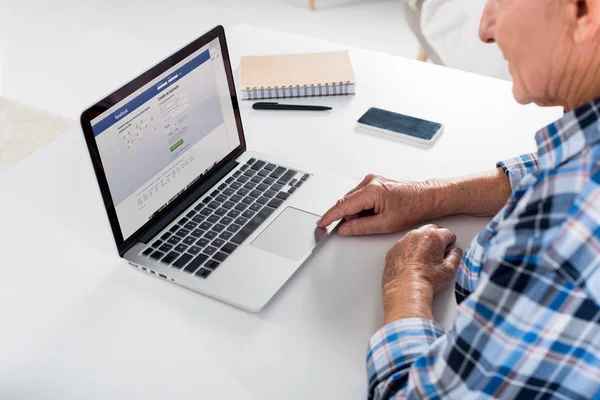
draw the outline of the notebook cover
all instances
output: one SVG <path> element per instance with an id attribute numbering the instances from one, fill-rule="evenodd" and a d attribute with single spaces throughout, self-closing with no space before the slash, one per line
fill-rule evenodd
<path id="1" fill-rule="evenodd" d="M 337 83 L 356 83 L 348 52 L 342 51 L 338 52 L 262 56 L 244 56 L 241 60 L 241 84 L 243 90 L 258 88 L 321 85 Z"/>

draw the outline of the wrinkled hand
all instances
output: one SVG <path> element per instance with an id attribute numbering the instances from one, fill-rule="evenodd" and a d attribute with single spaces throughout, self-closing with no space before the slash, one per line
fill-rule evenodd
<path id="1" fill-rule="evenodd" d="M 335 221 L 343 218 L 347 221 L 340 226 L 339 233 L 344 236 L 362 235 L 384 233 L 389 233 L 401 230 L 434 217 L 435 199 L 434 193 L 435 189 L 432 185 L 422 182 L 397 181 L 374 175 L 367 175 L 361 183 L 349 192 L 324 214 L 317 224 L 321 228 L 326 227 Z"/>
<path id="2" fill-rule="evenodd" d="M 462 256 L 462 250 L 455 248 L 447 251 L 447 247 L 455 243 L 457 237 L 450 230 L 433 225 L 427 225 L 409 232 L 388 251 L 386 258 L 385 267 L 382 279 L 382 289 L 384 304 L 384 312 L 388 322 L 403 318 L 413 317 L 426 315 L 430 318 L 433 296 L 445 288 L 453 282 Z"/>

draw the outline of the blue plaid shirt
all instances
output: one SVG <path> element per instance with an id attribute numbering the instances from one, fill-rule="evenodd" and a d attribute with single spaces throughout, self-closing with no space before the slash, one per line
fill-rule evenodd
<path id="1" fill-rule="evenodd" d="M 538 152 L 499 163 L 510 179 L 513 191 L 506 205 L 474 240 L 462 260 L 456 280 L 456 295 L 459 302 L 452 330 L 446 333 L 437 322 L 418 318 L 404 319 L 387 325 L 373 335 L 367 359 L 370 398 L 482 399 L 493 398 L 546 399 L 600 398 L 600 99 L 596 99 L 536 133 Z"/>

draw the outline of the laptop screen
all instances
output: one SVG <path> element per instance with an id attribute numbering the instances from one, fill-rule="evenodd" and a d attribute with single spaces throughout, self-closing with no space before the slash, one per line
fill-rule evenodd
<path id="1" fill-rule="evenodd" d="M 203 175 L 240 145 L 240 140 L 233 108 L 220 42 L 217 38 L 109 109 L 91 121 L 92 128 L 124 240 L 128 238 L 174 200 Z"/>

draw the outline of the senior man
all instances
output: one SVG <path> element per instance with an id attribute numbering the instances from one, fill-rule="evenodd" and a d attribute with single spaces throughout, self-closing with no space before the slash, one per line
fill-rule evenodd
<path id="1" fill-rule="evenodd" d="M 397 231 L 426 220 L 456 214 L 495 216 L 462 257 L 459 249 L 448 250 L 456 238 L 449 230 L 430 224 L 406 234 L 387 254 L 382 285 L 385 326 L 372 337 L 367 358 L 369 393 L 371 398 L 482 398 L 563 399 L 600 398 L 600 0 L 489 0 L 480 23 L 481 40 L 497 43 L 510 64 L 515 98 L 521 103 L 534 102 L 542 106 L 559 105 L 566 109 L 563 118 L 536 133 L 537 152 L 499 163 L 496 170 L 468 177 L 414 183 L 369 176 L 325 214 L 318 224 L 323 227 L 340 218 L 346 218 L 339 231 L 343 235 L 373 234 Z M 432 297 L 455 279 L 458 305 L 452 330 L 445 333 L 432 317 Z"/>

